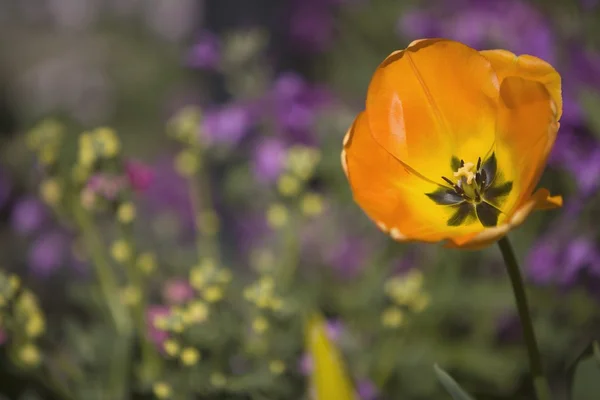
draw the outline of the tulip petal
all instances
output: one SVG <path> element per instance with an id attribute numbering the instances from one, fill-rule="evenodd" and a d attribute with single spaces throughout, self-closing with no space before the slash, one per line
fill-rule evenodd
<path id="1" fill-rule="evenodd" d="M 469 249 L 480 249 L 488 246 L 505 236 L 508 232 L 523 223 L 526 218 L 532 211 L 537 209 L 541 210 L 559 207 L 562 205 L 562 196 L 550 196 L 548 189 L 540 189 L 523 204 L 516 211 L 509 219 L 502 224 L 495 227 L 487 228 L 480 232 L 468 234 L 452 238 L 446 243 L 445 247 Z"/>
<path id="2" fill-rule="evenodd" d="M 489 61 L 474 50 L 458 42 L 440 39 L 429 39 L 414 42 L 405 50 L 392 53 L 376 70 L 368 90 L 366 105 L 369 125 L 374 138 L 381 146 L 406 165 L 433 180 L 438 181 L 440 177 L 451 173 L 450 165 L 452 157 L 474 162 L 492 147 L 494 140 L 496 117 L 496 106 L 499 85 L 496 75 Z"/>
<path id="3" fill-rule="evenodd" d="M 547 89 L 557 108 L 557 119 L 561 119 L 562 111 L 561 78 L 560 75 L 550 64 L 539 58 L 529 55 L 524 55 L 518 56 L 506 50 L 486 50 L 479 53 L 489 60 L 497 74 L 500 81 L 509 76 L 516 76 L 542 83 Z"/>
<path id="4" fill-rule="evenodd" d="M 506 77 L 502 82 L 500 90 L 500 100 L 496 152 L 498 156 L 498 163 L 509 181 L 512 180 L 514 188 L 503 206 L 503 211 L 508 215 L 531 195 L 545 167 L 548 156 L 556 138 L 558 127 L 555 104 L 548 91 L 542 83 L 518 77 Z"/>
<path id="5" fill-rule="evenodd" d="M 313 362 L 313 366 L 311 374 L 311 384 L 315 396 L 315 400 L 356 400 L 357 398 L 350 379 L 346 371 L 341 355 L 328 336 L 325 320 L 322 316 L 315 314 L 308 321 L 306 328 L 306 348 L 311 357 Z"/>
<path id="6" fill-rule="evenodd" d="M 380 228 L 397 240 L 419 240 L 433 242 L 442 240 L 449 236 L 463 234 L 483 229 L 476 218 L 467 218 L 469 214 L 466 209 L 462 209 L 460 214 L 455 217 L 461 221 L 454 226 L 452 222 L 457 210 L 456 203 L 452 203 L 457 198 L 441 195 L 437 196 L 438 191 L 445 188 L 417 175 L 389 153 L 374 140 L 370 132 L 366 115 L 363 111 L 356 119 L 345 140 L 346 144 L 342 153 L 342 161 L 356 201 L 371 219 L 375 221 Z M 447 205 L 442 205 L 438 202 L 447 202 Z"/>

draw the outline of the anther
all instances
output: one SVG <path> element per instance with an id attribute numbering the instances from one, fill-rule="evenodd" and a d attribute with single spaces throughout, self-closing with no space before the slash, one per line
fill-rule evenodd
<path id="1" fill-rule="evenodd" d="M 462 158 L 460 161 L 460 167 L 464 167 L 464 161 Z"/>
<path id="2" fill-rule="evenodd" d="M 479 171 L 481 166 L 481 157 L 478 158 L 478 159 L 476 171 Z"/>

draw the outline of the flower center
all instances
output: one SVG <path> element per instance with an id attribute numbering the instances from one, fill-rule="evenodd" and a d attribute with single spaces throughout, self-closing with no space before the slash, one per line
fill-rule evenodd
<path id="1" fill-rule="evenodd" d="M 503 174 L 497 167 L 497 162 L 494 152 L 483 161 L 479 157 L 477 163 L 465 162 L 456 157 L 451 157 L 451 166 L 454 180 L 447 177 L 441 177 L 449 186 L 440 185 L 436 190 L 425 195 L 438 205 L 450 207 L 452 211 L 449 218 L 446 222 L 448 226 L 457 226 L 470 223 L 479 220 L 483 226 L 497 226 L 498 218 L 502 211 L 502 204 L 512 190 L 513 182 L 505 179 Z"/>
<path id="2" fill-rule="evenodd" d="M 460 163 L 453 175 L 456 179 L 456 183 L 447 177 L 442 177 L 445 181 L 451 185 L 457 195 L 461 196 L 465 200 L 469 202 L 480 203 L 482 200 L 482 195 L 486 188 L 486 184 L 488 179 L 486 171 L 482 167 L 481 162 L 481 158 L 478 158 L 477 164 L 470 162 L 464 162 L 464 160 L 460 160 Z"/>

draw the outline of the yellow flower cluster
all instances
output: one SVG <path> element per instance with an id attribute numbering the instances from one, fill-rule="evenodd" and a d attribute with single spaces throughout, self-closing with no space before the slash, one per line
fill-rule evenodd
<path id="1" fill-rule="evenodd" d="M 209 314 L 209 308 L 206 302 L 199 300 L 193 300 L 182 306 L 174 306 L 168 315 L 162 316 L 155 319 L 154 323 L 154 327 L 159 330 L 167 332 L 182 333 L 186 327 L 197 324 L 200 324 L 208 320 Z M 178 350 L 173 352 L 178 353 Z"/>
<path id="2" fill-rule="evenodd" d="M 176 140 L 185 144 L 197 144 L 199 137 L 198 133 L 202 117 L 202 112 L 198 107 L 190 106 L 183 109 L 170 120 L 167 127 L 167 134 Z"/>
<path id="3" fill-rule="evenodd" d="M 391 328 L 397 328 L 404 324 L 406 311 L 421 312 L 427 307 L 430 301 L 430 297 L 423 289 L 423 275 L 421 271 L 413 269 L 405 275 L 393 277 L 387 280 L 384 287 L 384 291 L 392 303 L 382 314 L 381 319 L 384 326 Z"/>
<path id="4" fill-rule="evenodd" d="M 313 177 L 317 166 L 321 159 L 321 154 L 318 149 L 302 145 L 295 145 L 288 150 L 286 166 L 289 171 L 298 178 L 305 181 Z"/>
<path id="5" fill-rule="evenodd" d="M 213 303 L 220 301 L 223 298 L 225 290 L 232 278 L 230 270 L 217 266 L 213 259 L 207 258 L 191 269 L 189 277 L 190 285 L 199 292 L 201 296 L 206 302 Z"/>
<path id="6" fill-rule="evenodd" d="M 283 305 L 283 299 L 276 294 L 275 289 L 275 283 L 274 278 L 270 275 L 264 275 L 259 279 L 244 290 L 244 296 L 246 300 L 252 303 L 257 307 L 261 309 L 268 309 L 274 311 L 278 311 L 282 309 Z"/>
<path id="7" fill-rule="evenodd" d="M 103 159 L 111 159 L 118 155 L 121 145 L 118 137 L 116 133 L 112 128 L 102 127 L 89 132 L 82 133 L 79 138 L 78 164 L 86 170 L 90 170 L 96 161 Z"/>
<path id="8" fill-rule="evenodd" d="M 26 144 L 29 149 L 36 152 L 37 157 L 41 164 L 46 166 L 54 164 L 57 160 L 60 152 L 62 140 L 64 136 L 64 125 L 53 119 L 48 119 L 41 122 L 28 133 L 26 137 Z"/>
<path id="9" fill-rule="evenodd" d="M 314 176 L 318 164 L 321 158 L 321 154 L 318 149 L 302 145 L 295 145 L 290 148 L 287 153 L 285 165 L 285 171 L 279 177 L 277 183 L 277 189 L 280 195 L 284 198 L 296 198 L 300 195 L 299 206 L 300 212 L 307 217 L 314 217 L 319 215 L 323 212 L 324 204 L 322 196 L 314 192 L 305 193 L 307 181 Z M 266 217 L 267 222 L 272 228 L 277 229 L 281 228 L 287 225 L 290 219 L 290 212 L 287 206 L 279 202 L 270 205 L 267 210 Z"/>
<path id="10" fill-rule="evenodd" d="M 11 352 L 16 358 L 19 363 L 26 367 L 35 367 L 41 362 L 41 355 L 34 341 L 46 331 L 46 320 L 39 306 L 38 300 L 30 290 L 26 289 L 19 290 L 20 286 L 20 281 L 18 277 L 14 275 L 8 276 L 4 274 L 0 273 L 0 330 L 10 327 L 10 333 L 13 339 Z"/>

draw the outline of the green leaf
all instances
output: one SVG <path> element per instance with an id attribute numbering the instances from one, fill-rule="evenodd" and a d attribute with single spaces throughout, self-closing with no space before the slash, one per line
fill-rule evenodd
<path id="1" fill-rule="evenodd" d="M 593 400 L 598 399 L 598 394 L 600 391 L 600 366 L 595 355 L 593 356 L 587 357 L 580 361 L 575 371 L 572 389 L 572 400 Z"/>
<path id="2" fill-rule="evenodd" d="M 435 363 L 434 368 L 438 380 L 445 389 L 452 397 L 455 400 L 474 400 L 471 396 L 467 394 L 453 378 L 446 372 Z"/>

